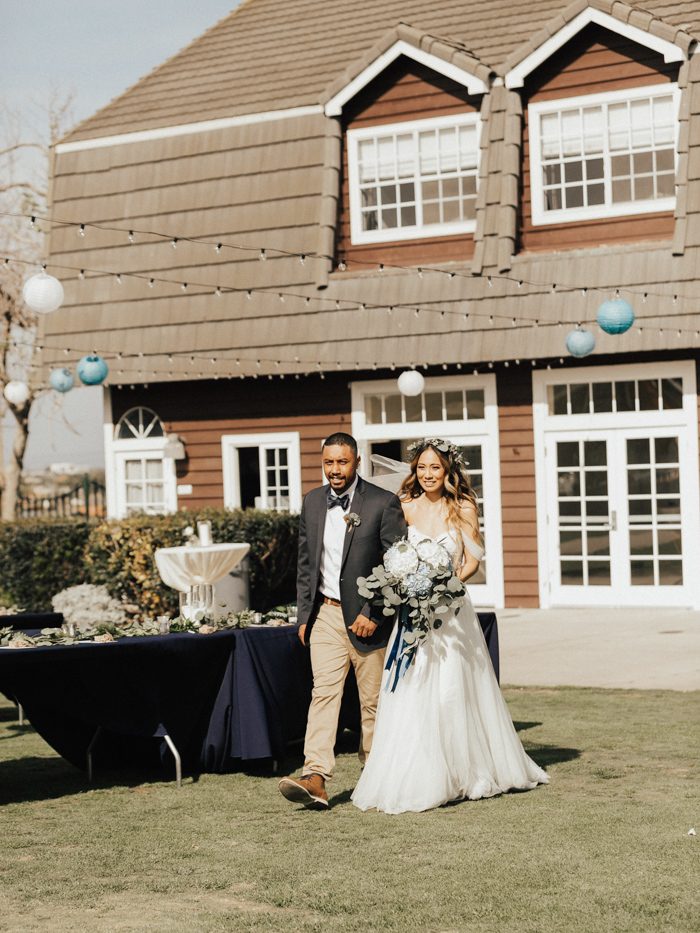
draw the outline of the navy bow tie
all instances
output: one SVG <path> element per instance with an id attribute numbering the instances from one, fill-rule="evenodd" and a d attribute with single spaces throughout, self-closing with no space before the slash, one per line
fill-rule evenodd
<path id="1" fill-rule="evenodd" d="M 345 494 L 341 496 L 336 496 L 330 493 L 328 495 L 327 506 L 329 510 L 337 506 L 341 506 L 343 510 L 347 510 L 349 503 L 349 494 Z"/>

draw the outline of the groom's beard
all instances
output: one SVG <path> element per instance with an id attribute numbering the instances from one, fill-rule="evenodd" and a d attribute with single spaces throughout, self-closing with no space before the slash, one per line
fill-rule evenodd
<path id="1" fill-rule="evenodd" d="M 357 470 L 351 476 L 347 478 L 342 487 L 334 484 L 334 479 L 331 475 L 326 477 L 334 493 L 341 495 L 353 484 L 357 476 Z M 342 477 L 338 477 L 335 481 L 336 482 Z"/>

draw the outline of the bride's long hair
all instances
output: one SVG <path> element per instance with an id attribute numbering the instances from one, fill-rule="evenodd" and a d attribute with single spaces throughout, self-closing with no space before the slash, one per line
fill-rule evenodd
<path id="1" fill-rule="evenodd" d="M 426 449 L 433 450 L 445 471 L 444 483 L 442 495 L 447 509 L 447 524 L 458 531 L 465 530 L 468 526 L 463 516 L 462 508 L 467 501 L 472 504 L 478 518 L 479 512 L 478 500 L 471 483 L 468 472 L 460 451 L 455 445 L 438 438 L 422 441 L 408 450 L 413 454 L 409 466 L 410 472 L 401 484 L 398 495 L 401 500 L 406 501 L 417 498 L 424 493 L 417 476 L 417 467 L 421 456 Z"/>

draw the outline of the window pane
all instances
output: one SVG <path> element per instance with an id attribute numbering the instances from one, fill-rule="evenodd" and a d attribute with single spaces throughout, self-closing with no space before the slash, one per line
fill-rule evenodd
<path id="1" fill-rule="evenodd" d="M 461 391 L 445 391 L 445 415 L 447 420 L 462 420 L 464 416 L 463 405 L 463 392 Z"/>
<path id="2" fill-rule="evenodd" d="M 586 441 L 584 444 L 584 462 L 587 467 L 594 466 L 603 466 L 607 465 L 607 446 L 606 441 Z"/>
<path id="3" fill-rule="evenodd" d="M 588 561 L 588 585 L 610 585 L 610 563 L 607 561 Z"/>
<path id="4" fill-rule="evenodd" d="M 127 481 L 131 481 L 141 479 L 143 474 L 143 465 L 141 459 L 137 460 L 129 460 L 125 461 L 125 477 Z"/>
<path id="5" fill-rule="evenodd" d="M 612 383 L 593 383 L 592 387 L 593 401 L 593 407 L 595 412 L 612 412 Z"/>
<path id="6" fill-rule="evenodd" d="M 425 395 L 425 401 L 426 421 L 438 421 L 443 420 L 442 409 L 442 393 L 438 392 L 427 392 Z"/>
<path id="7" fill-rule="evenodd" d="M 401 406 L 402 396 L 397 394 L 393 394 L 385 397 L 385 401 L 386 423 L 396 423 L 401 422 Z"/>
<path id="8" fill-rule="evenodd" d="M 570 384 L 571 414 L 589 413 L 589 385 L 587 384 Z"/>
<path id="9" fill-rule="evenodd" d="M 480 419 L 484 418 L 485 405 L 484 394 L 483 390 L 479 389 L 477 390 L 466 390 L 467 415 L 468 419 Z"/>
<path id="10" fill-rule="evenodd" d="M 662 395 L 662 403 L 663 409 L 678 409 L 682 408 L 683 401 L 682 396 L 682 378 L 676 379 L 661 379 Z"/>
<path id="11" fill-rule="evenodd" d="M 627 440 L 627 462 L 630 464 L 646 464 L 650 463 L 650 441 L 645 437 L 640 439 L 631 439 Z"/>
<path id="12" fill-rule="evenodd" d="M 559 442 L 557 445 L 557 457 L 559 466 L 577 466 L 579 463 L 579 446 L 578 442 Z"/>
<path id="13" fill-rule="evenodd" d="M 406 396 L 404 400 L 405 418 L 406 422 L 418 422 L 422 421 L 422 395 L 416 396 Z"/>
<path id="14" fill-rule="evenodd" d="M 583 561 L 578 561 L 561 560 L 561 585 L 583 585 Z"/>
<path id="15" fill-rule="evenodd" d="M 633 560 L 630 562 L 631 576 L 631 583 L 634 585 L 654 585 L 654 564 L 653 560 Z"/>
<path id="16" fill-rule="evenodd" d="M 549 403 L 549 408 L 550 414 L 557 415 L 563 415 L 567 414 L 567 385 L 551 385 L 548 387 Z"/>
<path id="17" fill-rule="evenodd" d="M 682 585 L 683 581 L 682 562 L 678 560 L 661 560 L 659 563 L 659 585 Z"/>
<path id="18" fill-rule="evenodd" d="M 618 412 L 623 411 L 634 411 L 636 406 L 635 403 L 635 381 L 622 381 L 615 383 L 615 388 L 616 408 Z"/>
<path id="19" fill-rule="evenodd" d="M 669 437 L 667 438 L 658 438 L 654 439 L 655 457 L 656 463 L 679 463 L 678 437 Z"/>
<path id="20" fill-rule="evenodd" d="M 659 384 L 658 379 L 644 379 L 638 381 L 639 406 L 640 410 L 658 410 L 659 406 Z"/>
<path id="21" fill-rule="evenodd" d="M 146 478 L 150 480 L 157 480 L 162 479 L 163 473 L 163 465 L 161 460 L 156 460 L 150 459 L 146 461 Z"/>
<path id="22" fill-rule="evenodd" d="M 382 399 L 378 396 L 365 396 L 365 415 L 368 424 L 378 424 L 382 422 Z"/>

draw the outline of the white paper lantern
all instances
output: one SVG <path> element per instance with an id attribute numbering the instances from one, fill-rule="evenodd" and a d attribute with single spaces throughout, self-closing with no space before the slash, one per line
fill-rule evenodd
<path id="1" fill-rule="evenodd" d="M 56 311 L 61 305 L 64 299 L 64 290 L 61 281 L 43 271 L 27 279 L 23 287 L 23 297 L 26 304 L 33 312 L 40 314 L 47 314 Z"/>
<path id="2" fill-rule="evenodd" d="M 6 384 L 3 394 L 6 400 L 11 404 L 19 408 L 26 403 L 30 395 L 30 391 L 28 385 L 24 382 L 16 380 L 12 380 Z"/>
<path id="3" fill-rule="evenodd" d="M 401 394 L 405 396 L 417 396 L 423 391 L 425 383 L 423 375 L 415 370 L 406 370 L 398 378 L 398 388 Z"/>

